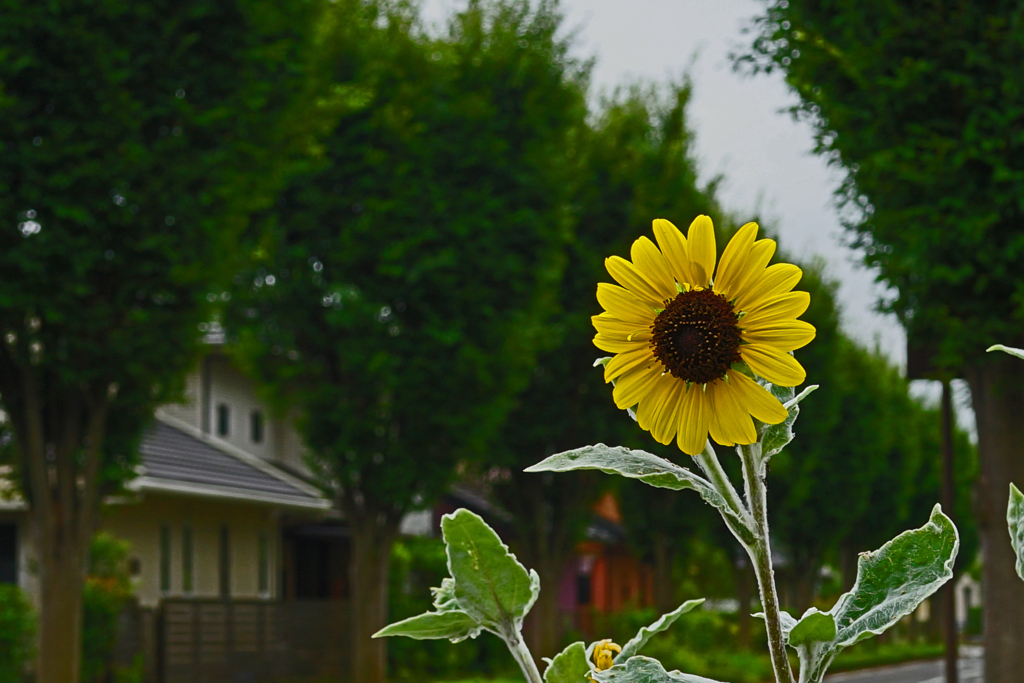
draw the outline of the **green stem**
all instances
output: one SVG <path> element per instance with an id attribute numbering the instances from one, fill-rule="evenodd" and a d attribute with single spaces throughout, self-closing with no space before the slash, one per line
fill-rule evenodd
<path id="1" fill-rule="evenodd" d="M 788 658 L 782 632 L 780 612 L 771 559 L 771 551 L 768 530 L 766 494 L 766 486 L 758 465 L 761 454 L 761 442 L 740 446 L 746 497 L 754 523 L 755 543 L 747 548 L 754 568 L 766 621 L 769 650 L 777 683 L 793 683 L 794 679 Z"/>
<path id="2" fill-rule="evenodd" d="M 526 645 L 521 634 L 517 632 L 508 638 L 504 638 L 507 646 L 516 662 L 520 667 L 523 673 L 527 683 L 544 683 L 533 657 L 529 649 Z"/>
<path id="3" fill-rule="evenodd" d="M 728 476 L 722 467 L 709 440 L 703 452 L 693 457 L 695 461 L 708 478 L 713 487 L 721 494 L 733 512 L 750 525 L 749 513 L 746 508 Z"/>

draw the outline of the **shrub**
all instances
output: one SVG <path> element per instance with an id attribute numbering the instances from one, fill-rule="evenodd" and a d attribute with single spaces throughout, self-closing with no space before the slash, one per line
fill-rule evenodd
<path id="1" fill-rule="evenodd" d="M 131 584 L 127 568 L 129 544 L 101 531 L 94 537 L 90 549 L 90 561 L 89 572 L 83 592 L 82 679 L 86 683 L 105 680 L 111 668 L 111 658 L 117 635 L 118 617 L 132 595 Z"/>
<path id="2" fill-rule="evenodd" d="M 26 595 L 18 586 L 10 584 L 0 584 L 0 683 L 20 683 L 24 678 L 25 667 L 34 654 L 34 643 L 36 627 L 36 618 L 32 607 Z"/>

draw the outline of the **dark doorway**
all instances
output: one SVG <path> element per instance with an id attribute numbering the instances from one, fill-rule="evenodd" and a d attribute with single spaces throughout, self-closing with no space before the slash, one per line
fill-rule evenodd
<path id="1" fill-rule="evenodd" d="M 18 584 L 17 529 L 16 524 L 0 524 L 0 583 Z"/>
<path id="2" fill-rule="evenodd" d="M 295 598 L 300 599 L 326 599 L 330 597 L 330 561 L 330 552 L 329 543 L 326 539 L 311 537 L 296 537 L 295 542 Z"/>

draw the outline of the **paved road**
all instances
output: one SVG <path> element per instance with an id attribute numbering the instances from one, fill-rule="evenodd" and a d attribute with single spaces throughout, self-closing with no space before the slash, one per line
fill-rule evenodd
<path id="1" fill-rule="evenodd" d="M 945 683 L 944 662 L 936 660 L 924 662 L 918 662 L 857 672 L 840 673 L 826 676 L 825 683 Z M 959 683 L 983 683 L 982 675 L 983 659 L 979 648 L 963 649 L 959 663 Z"/>

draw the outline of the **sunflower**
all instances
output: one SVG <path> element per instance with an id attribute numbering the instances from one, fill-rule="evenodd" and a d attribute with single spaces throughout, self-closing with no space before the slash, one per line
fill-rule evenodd
<path id="1" fill-rule="evenodd" d="M 709 436 L 724 446 L 756 442 L 754 419 L 776 425 L 788 415 L 781 402 L 749 376 L 753 373 L 778 386 L 795 386 L 805 381 L 806 372 L 789 352 L 807 344 L 816 336 L 814 326 L 797 319 L 810 305 L 807 292 L 791 292 L 803 273 L 791 263 L 767 266 L 777 246 L 772 239 L 755 240 L 759 226 L 752 222 L 742 226 L 728 244 L 715 273 L 716 249 L 713 221 L 706 215 L 694 219 L 686 237 L 668 220 L 658 219 L 652 223 L 656 244 L 644 236 L 632 243 L 631 261 L 613 255 L 604 262 L 610 274 L 621 286 L 600 282 L 596 295 L 605 312 L 591 318 L 597 331 L 594 342 L 599 349 L 616 354 L 605 364 L 605 382 L 614 382 L 613 399 L 620 409 L 635 407 L 637 423 L 663 445 L 676 439 L 680 449 L 691 456 L 701 453 Z"/>

